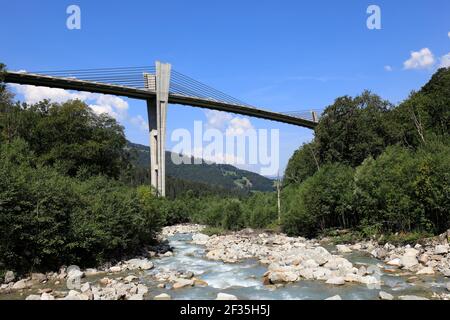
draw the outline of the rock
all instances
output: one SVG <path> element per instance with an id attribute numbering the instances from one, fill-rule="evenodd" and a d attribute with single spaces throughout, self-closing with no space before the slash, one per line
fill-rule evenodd
<path id="1" fill-rule="evenodd" d="M 120 266 L 112 266 L 114 267 L 110 267 L 109 270 L 110 272 L 115 273 L 121 272 L 122 270 Z"/>
<path id="2" fill-rule="evenodd" d="M 338 252 L 341 253 L 351 253 L 352 251 L 348 246 L 344 245 L 337 245 L 336 247 Z"/>
<path id="3" fill-rule="evenodd" d="M 328 284 L 335 285 L 344 285 L 345 283 L 345 279 L 342 277 L 334 277 L 329 279 L 325 282 Z"/>
<path id="4" fill-rule="evenodd" d="M 399 267 L 402 265 L 401 262 L 400 258 L 395 258 L 391 260 L 386 263 L 387 265 Z"/>
<path id="5" fill-rule="evenodd" d="M 399 299 L 402 300 L 430 300 L 428 299 L 427 298 L 413 295 L 405 295 L 403 296 L 399 296 Z"/>
<path id="6" fill-rule="evenodd" d="M 152 262 L 146 259 L 132 259 L 127 261 L 126 260 L 127 268 L 131 270 L 137 269 L 146 270 L 152 269 L 154 266 Z"/>
<path id="7" fill-rule="evenodd" d="M 65 300 L 82 300 L 80 296 L 80 293 L 74 290 L 70 290 L 68 294 L 64 299 Z"/>
<path id="8" fill-rule="evenodd" d="M 346 259 L 341 257 L 335 256 L 334 256 L 329 259 L 329 261 L 323 266 L 326 268 L 332 270 L 338 270 L 342 268 L 345 269 L 349 269 L 349 270 L 354 266 Z"/>
<path id="9" fill-rule="evenodd" d="M 127 299 L 130 300 L 144 300 L 144 298 L 142 294 L 135 294 L 131 296 Z"/>
<path id="10" fill-rule="evenodd" d="M 337 295 L 324 299 L 327 300 L 342 300 L 342 298 L 338 295 Z"/>
<path id="11" fill-rule="evenodd" d="M 405 251 L 404 255 L 400 258 L 401 264 L 402 266 L 406 268 L 410 268 L 417 265 L 419 263 L 416 257 L 418 256 L 419 251 L 413 248 L 406 248 Z"/>
<path id="12" fill-rule="evenodd" d="M 362 277 L 360 282 L 363 284 L 370 285 L 376 285 L 380 284 L 380 280 L 373 276 L 365 276 L 363 277 Z"/>
<path id="13" fill-rule="evenodd" d="M 137 279 L 139 278 L 133 275 L 130 275 L 124 278 L 125 283 L 126 282 L 132 282 Z"/>
<path id="14" fill-rule="evenodd" d="M 431 275 L 435 273 L 432 267 L 425 267 L 423 268 L 416 273 L 418 275 Z"/>
<path id="15" fill-rule="evenodd" d="M 239 299 L 235 296 L 230 294 L 222 293 L 218 293 L 216 299 L 214 300 L 237 300 Z"/>
<path id="16" fill-rule="evenodd" d="M 82 293 L 84 293 L 90 290 L 91 288 L 90 284 L 91 283 L 87 282 L 83 284 L 80 289 Z"/>
<path id="17" fill-rule="evenodd" d="M 149 290 L 148 287 L 142 284 L 138 284 L 137 289 L 137 294 L 139 294 L 143 295 L 147 294 Z"/>
<path id="18" fill-rule="evenodd" d="M 312 259 L 309 259 L 307 260 L 302 263 L 301 263 L 304 268 L 315 268 L 319 266 L 319 265 L 316 261 Z"/>
<path id="19" fill-rule="evenodd" d="M 179 278 L 173 285 L 173 289 L 178 289 L 183 288 L 188 286 L 192 286 L 194 285 L 194 281 L 189 279 L 185 279 Z"/>
<path id="20" fill-rule="evenodd" d="M 209 240 L 209 236 L 204 234 L 198 233 L 199 234 L 194 234 L 192 237 L 192 242 L 195 244 L 201 245 L 205 245 L 208 241 Z"/>
<path id="21" fill-rule="evenodd" d="M 94 276 L 99 274 L 100 273 L 97 269 L 93 268 L 90 268 L 86 269 L 84 273 L 85 273 L 85 276 Z"/>
<path id="22" fill-rule="evenodd" d="M 45 274 L 39 273 L 32 273 L 31 276 L 31 280 L 39 282 L 43 282 L 47 280 L 47 276 Z"/>
<path id="23" fill-rule="evenodd" d="M 354 282 L 361 283 L 362 281 L 362 276 L 357 274 L 350 273 L 350 274 L 345 275 L 344 280 L 347 282 Z"/>
<path id="24" fill-rule="evenodd" d="M 154 300 L 171 300 L 171 296 L 165 293 L 162 293 L 154 297 Z"/>
<path id="25" fill-rule="evenodd" d="M 41 300 L 41 296 L 39 295 L 31 295 L 27 296 L 25 300 Z"/>
<path id="26" fill-rule="evenodd" d="M 40 300 L 55 300 L 55 297 L 54 296 L 47 293 L 42 293 L 41 298 L 40 296 Z"/>
<path id="27" fill-rule="evenodd" d="M 382 291 L 380 291 L 379 294 L 379 298 L 382 300 L 393 300 L 394 298 L 394 296 L 386 292 Z"/>
<path id="28" fill-rule="evenodd" d="M 199 279 L 194 279 L 194 285 L 197 286 L 208 286 L 208 283 L 206 281 Z"/>
<path id="29" fill-rule="evenodd" d="M 299 276 L 300 276 L 305 279 L 310 280 L 310 279 L 314 279 L 314 269 L 312 268 L 306 268 L 299 271 Z"/>
<path id="30" fill-rule="evenodd" d="M 288 272 L 280 272 L 274 271 L 276 272 L 271 272 L 269 275 L 269 279 L 272 284 L 282 283 L 287 282 L 293 282 L 297 281 L 298 277 L 298 276 L 296 273 L 287 271 Z"/>
<path id="31" fill-rule="evenodd" d="M 371 255 L 378 259 L 383 259 L 387 256 L 387 252 L 386 251 L 384 248 L 377 248 L 373 250 L 372 249 Z"/>
<path id="32" fill-rule="evenodd" d="M 166 252 L 160 256 L 164 257 L 169 257 L 173 256 L 173 252 L 169 251 Z"/>
<path id="33" fill-rule="evenodd" d="M 5 283 L 7 284 L 13 282 L 15 279 L 15 275 L 13 271 L 8 271 L 5 273 L 4 282 Z"/>
<path id="34" fill-rule="evenodd" d="M 449 281 L 446 285 L 447 292 L 448 291 L 450 291 L 450 283 Z"/>
<path id="35" fill-rule="evenodd" d="M 438 254 L 440 255 L 447 254 L 449 251 L 449 246 L 447 245 L 436 245 L 434 249 L 434 254 Z"/>
<path id="36" fill-rule="evenodd" d="M 40 294 L 45 293 L 50 293 L 54 290 L 50 288 L 46 288 L 38 290 L 39 295 Z"/>
<path id="37" fill-rule="evenodd" d="M 425 264 L 429 261 L 429 255 L 427 254 L 423 254 L 421 255 L 420 255 L 418 260 L 419 260 L 420 263 Z"/>
<path id="38" fill-rule="evenodd" d="M 12 289 L 17 290 L 21 290 L 26 289 L 31 287 L 31 283 L 25 279 L 23 279 L 13 284 Z"/>

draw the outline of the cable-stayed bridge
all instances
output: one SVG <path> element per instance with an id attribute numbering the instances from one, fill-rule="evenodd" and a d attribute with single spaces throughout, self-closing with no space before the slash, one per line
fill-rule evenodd
<path id="1" fill-rule="evenodd" d="M 132 98 L 146 100 L 150 130 L 151 178 L 152 184 L 161 196 L 165 196 L 165 151 L 166 117 L 168 104 L 179 104 L 228 112 L 286 123 L 303 127 L 314 129 L 318 121 L 318 110 L 283 112 L 275 112 L 252 106 L 209 86 L 202 83 L 172 69 L 170 64 L 156 62 L 155 66 L 108 68 L 75 70 L 21 72 L 8 71 L 4 73 L 4 82 L 49 87 L 122 96 Z"/>

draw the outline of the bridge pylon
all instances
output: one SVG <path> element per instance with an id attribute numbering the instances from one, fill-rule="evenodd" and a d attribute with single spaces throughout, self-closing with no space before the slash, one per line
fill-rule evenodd
<path id="1" fill-rule="evenodd" d="M 155 98 L 147 99 L 147 107 L 150 138 L 150 173 L 151 185 L 157 191 L 158 196 L 165 197 L 165 187 L 166 189 L 165 177 L 166 173 L 165 158 L 166 126 L 167 111 L 169 96 L 170 77 L 171 71 L 171 65 L 157 61 L 155 74 L 144 73 L 144 77 L 146 89 L 152 91 L 156 92 Z"/>

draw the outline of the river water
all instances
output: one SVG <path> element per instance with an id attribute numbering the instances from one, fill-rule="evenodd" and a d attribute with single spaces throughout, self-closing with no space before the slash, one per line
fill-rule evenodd
<path id="1" fill-rule="evenodd" d="M 422 276 L 418 278 L 414 277 L 410 279 L 413 275 L 404 275 L 400 272 L 392 273 L 378 272 L 383 284 L 379 287 L 370 287 L 360 284 L 346 284 L 342 286 L 327 285 L 324 281 L 310 280 L 303 280 L 277 288 L 264 286 L 262 282 L 262 276 L 267 271 L 266 267 L 260 264 L 255 260 L 248 260 L 239 263 L 231 264 L 204 259 L 205 249 L 201 246 L 190 243 L 191 235 L 187 234 L 177 234 L 169 238 L 170 245 L 174 248 L 172 256 L 153 260 L 155 264 L 155 269 L 149 270 L 150 274 L 167 270 L 179 270 L 192 271 L 196 277 L 208 282 L 208 287 L 192 287 L 174 290 L 166 289 L 155 289 L 150 291 L 151 295 L 166 292 L 174 299 L 214 299 L 219 292 L 232 294 L 241 299 L 283 299 L 287 300 L 310 299 L 318 300 L 338 295 L 343 299 L 378 299 L 379 290 L 388 292 L 395 296 L 408 295 L 414 295 L 431 298 L 432 292 L 445 292 L 446 279 L 441 276 Z M 375 267 L 383 265 L 380 261 L 360 252 L 355 252 L 342 255 L 356 266 L 364 265 L 375 270 L 376 275 L 380 268 Z M 147 282 L 149 286 L 155 288 L 155 283 Z M 329 245 L 328 250 L 333 251 L 334 247 Z"/>

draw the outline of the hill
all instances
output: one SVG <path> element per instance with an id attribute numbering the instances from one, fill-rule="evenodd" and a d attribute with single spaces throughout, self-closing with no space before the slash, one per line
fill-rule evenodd
<path id="1" fill-rule="evenodd" d="M 171 152 L 166 151 L 166 168 L 167 176 L 178 179 L 205 184 L 230 190 L 265 191 L 274 191 L 274 181 L 270 179 L 253 172 L 239 169 L 231 165 L 223 164 L 207 164 L 203 162 L 201 164 L 185 164 L 175 165 L 171 160 Z M 128 148 L 131 152 L 134 165 L 141 168 L 148 168 L 150 160 L 149 147 L 142 145 L 128 142 Z M 192 157 L 192 163 L 194 162 Z"/>

